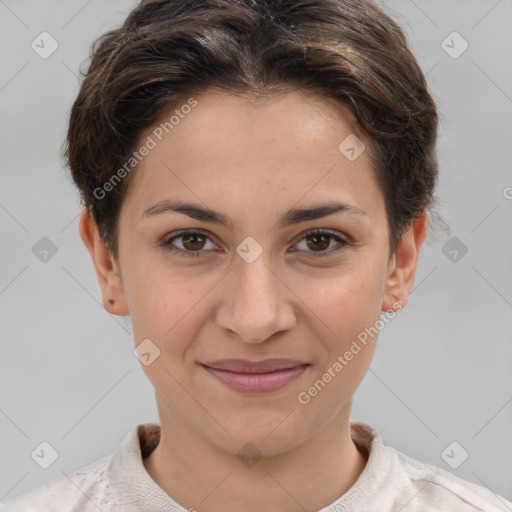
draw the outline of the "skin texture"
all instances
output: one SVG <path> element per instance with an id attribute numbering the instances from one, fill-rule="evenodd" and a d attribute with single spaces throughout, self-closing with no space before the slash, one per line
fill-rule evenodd
<path id="1" fill-rule="evenodd" d="M 398 302 L 404 307 L 414 280 L 420 248 L 426 235 L 426 213 L 407 229 L 395 254 L 390 257 L 384 198 L 370 167 L 369 147 L 359 158 L 350 162 L 337 147 L 353 131 L 340 104 L 293 90 L 261 100 L 210 91 L 196 98 L 199 104 L 145 157 L 134 173 L 120 213 L 119 260 L 114 261 L 99 236 L 95 223 L 84 208 L 80 220 L 80 234 L 92 257 L 102 291 L 104 307 L 112 314 L 131 316 L 135 345 L 148 338 L 160 349 L 160 356 L 143 369 L 155 388 L 162 430 L 160 444 L 144 462 L 151 477 L 182 506 L 203 511 L 289 511 L 318 510 L 336 500 L 354 484 L 367 462 L 351 440 L 349 426 L 352 397 L 370 365 L 377 337 L 373 338 L 309 403 L 300 404 L 297 394 L 310 388 L 365 329 L 374 325 L 382 311 L 394 311 Z M 251 396 L 227 388 L 197 363 L 226 358 L 258 360 L 276 357 L 292 358 L 310 364 L 302 375 L 282 390 Z M 234 225 L 230 228 L 171 212 L 140 219 L 144 211 L 164 199 L 193 202 L 232 217 Z M 328 201 L 344 201 L 365 210 L 366 216 L 345 211 L 282 228 L 276 222 L 290 208 L 305 208 Z M 184 229 L 201 229 L 208 238 L 175 238 L 174 246 L 185 251 L 203 251 L 198 257 L 169 253 L 160 244 Z M 249 236 L 256 240 L 263 252 L 249 264 L 235 250 Z M 342 246 L 334 239 L 303 238 L 312 229 L 330 229 L 351 244 Z M 243 446 L 245 454 L 264 456 L 249 468 L 236 456 Z M 331 255 L 321 258 L 314 254 L 331 251 Z"/>

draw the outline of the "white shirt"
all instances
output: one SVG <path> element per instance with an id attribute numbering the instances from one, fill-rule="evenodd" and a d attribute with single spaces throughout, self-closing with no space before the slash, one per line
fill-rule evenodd
<path id="1" fill-rule="evenodd" d="M 367 423 L 351 421 L 351 436 L 358 448 L 369 456 L 364 470 L 355 483 L 345 494 L 320 512 L 424 512 L 428 511 L 465 512 L 475 511 L 496 512 L 512 511 L 512 502 L 479 485 L 464 480 L 439 467 L 418 461 L 384 444 L 379 433 Z M 143 460 L 158 445 L 160 428 L 158 424 L 148 423 L 134 426 L 113 454 L 98 460 L 67 475 L 62 475 L 21 494 L 0 506 L 1 512 L 76 512 L 187 512 L 187 509 L 175 502 L 151 477 L 144 467 Z"/>

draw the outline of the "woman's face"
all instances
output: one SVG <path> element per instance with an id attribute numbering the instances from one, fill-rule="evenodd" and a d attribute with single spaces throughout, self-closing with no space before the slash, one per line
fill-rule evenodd
<path id="1" fill-rule="evenodd" d="M 376 325 L 381 311 L 392 310 L 402 289 L 413 282 L 398 275 L 396 256 L 389 258 L 388 234 L 384 197 L 371 171 L 369 155 L 350 138 L 339 148 L 340 144 L 353 133 L 338 104 L 293 91 L 263 101 L 210 92 L 195 98 L 196 106 L 180 110 L 179 122 L 167 133 L 154 127 L 140 139 L 152 147 L 135 170 L 119 216 L 119 284 L 113 313 L 130 314 L 137 347 L 142 341 L 140 355 L 143 369 L 155 388 L 162 423 L 181 422 L 212 444 L 235 453 L 248 441 L 265 454 L 279 453 L 303 443 L 336 417 L 348 422 L 352 397 L 368 368 L 377 339 L 370 335 L 357 353 L 353 343 L 366 330 Z M 268 367 L 229 366 L 221 360 L 261 361 L 270 359 L 294 360 L 286 363 L 270 362 Z M 194 206 L 195 210 L 172 211 L 180 203 Z M 335 203 L 346 205 L 333 212 L 321 208 Z"/>

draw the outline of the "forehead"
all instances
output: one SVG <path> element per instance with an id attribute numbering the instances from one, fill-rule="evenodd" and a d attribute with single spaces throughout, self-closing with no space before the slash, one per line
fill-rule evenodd
<path id="1" fill-rule="evenodd" d="M 223 92 L 210 91 L 193 98 L 196 106 L 180 109 L 179 105 L 162 115 L 161 120 L 141 136 L 140 141 L 153 140 L 154 146 L 141 161 L 131 178 L 130 194 L 137 211 L 169 195 L 198 199 L 215 197 L 227 200 L 232 196 L 256 197 L 260 195 L 288 198 L 297 202 L 304 196 L 314 193 L 316 199 L 333 199 L 328 195 L 336 191 L 337 199 L 354 200 L 358 197 L 379 193 L 371 168 L 370 146 L 361 133 L 357 134 L 345 108 L 338 102 L 298 91 L 291 91 L 262 98 L 234 95 Z M 357 159 L 349 159 L 344 152 L 344 141 L 352 141 L 354 137 L 366 147 Z M 368 197 L 370 202 L 376 198 Z"/>
<path id="2" fill-rule="evenodd" d="M 339 138 L 358 132 L 358 126 L 349 120 L 350 111 L 340 102 L 297 90 L 291 90 L 262 97 L 256 97 L 252 95 L 234 95 L 222 91 L 210 90 L 195 98 L 196 107 L 185 109 L 187 101 L 175 106 L 171 112 L 164 112 L 159 122 L 147 132 L 164 131 L 156 138 L 176 139 L 176 143 L 192 142 L 198 145 L 205 143 L 210 156 L 214 157 L 219 153 L 224 155 L 228 145 L 230 154 L 249 152 L 265 143 L 269 150 L 279 145 L 278 153 L 282 152 L 283 146 L 287 144 L 288 150 L 308 150 L 321 148 L 330 152 L 337 149 Z M 231 144 L 231 140 L 241 142 L 244 139 L 245 145 Z M 180 116 L 171 115 L 183 111 Z M 357 133 L 359 139 L 365 137 Z M 174 126 L 169 127 L 169 120 Z M 272 152 L 272 157 L 279 156 Z"/>

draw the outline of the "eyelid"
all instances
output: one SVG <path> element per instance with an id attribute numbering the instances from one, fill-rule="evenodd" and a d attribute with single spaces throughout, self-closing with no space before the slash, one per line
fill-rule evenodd
<path id="1" fill-rule="evenodd" d="M 159 245 L 165 250 L 172 253 L 180 254 L 186 256 L 199 257 L 204 253 L 212 252 L 212 250 L 187 251 L 173 246 L 171 241 L 189 235 L 201 235 L 217 245 L 214 240 L 215 237 L 206 230 L 193 228 L 178 231 L 164 237 L 162 241 Z M 347 240 L 347 237 L 335 230 L 324 228 L 314 228 L 298 235 L 297 241 L 293 244 L 296 245 L 309 236 L 320 235 L 327 235 L 337 242 L 341 247 L 333 250 L 332 248 L 324 251 L 304 251 L 311 254 L 313 258 L 324 257 L 328 256 L 332 254 L 337 254 L 347 246 L 353 245 L 351 241 Z M 300 250 L 292 250 L 292 252 L 303 252 Z"/>
<path id="2" fill-rule="evenodd" d="M 299 235 L 299 240 L 293 245 L 296 245 L 306 238 L 310 236 L 317 235 L 328 235 L 334 240 L 335 240 L 340 247 L 336 248 L 332 248 L 327 250 L 321 251 L 306 251 L 307 254 L 311 254 L 313 258 L 318 258 L 327 257 L 339 253 L 348 246 L 353 245 L 347 238 L 337 231 L 325 228 L 313 228 Z M 302 252 L 299 250 L 292 250 L 292 252 Z"/>
<path id="3" fill-rule="evenodd" d="M 172 241 L 186 236 L 187 235 L 199 235 L 204 237 L 209 240 L 216 245 L 218 245 L 214 240 L 214 236 L 206 230 L 200 229 L 191 228 L 177 231 L 165 236 L 159 244 L 163 249 L 169 252 L 183 255 L 188 256 L 199 256 L 203 253 L 211 252 L 203 250 L 195 251 L 187 251 L 173 246 Z"/>
<path id="4" fill-rule="evenodd" d="M 317 234 L 327 234 L 343 242 L 348 244 L 349 240 L 341 233 L 335 230 L 324 228 L 314 228 L 305 232 L 300 235 L 299 241 L 308 236 L 311 236 Z"/>

